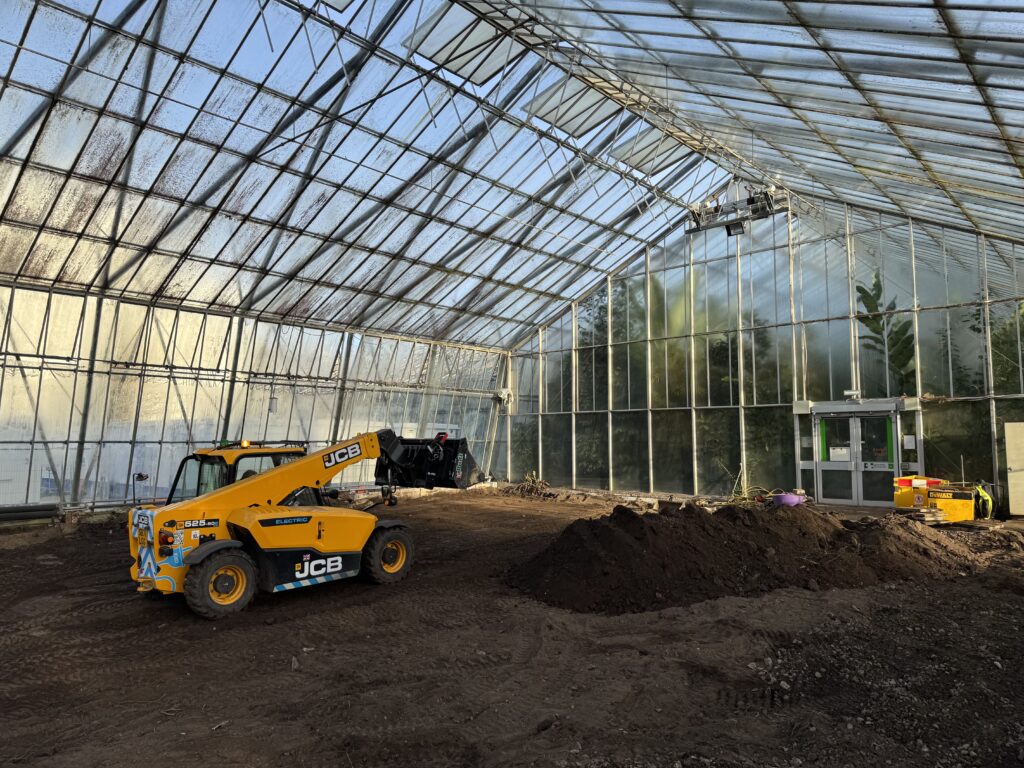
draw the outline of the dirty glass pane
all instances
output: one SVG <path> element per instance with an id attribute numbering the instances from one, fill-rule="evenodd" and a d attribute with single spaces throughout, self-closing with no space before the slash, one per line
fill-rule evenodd
<path id="1" fill-rule="evenodd" d="M 583 346 L 603 345 L 607 342 L 608 321 L 607 316 L 607 289 L 603 286 L 579 303 L 577 310 L 577 323 L 578 345 Z"/>
<path id="2" fill-rule="evenodd" d="M 613 413 L 611 426 L 612 458 L 613 471 L 612 486 L 614 490 L 648 492 L 648 476 L 647 412 L 635 412 L 633 413 Z"/>
<path id="3" fill-rule="evenodd" d="M 608 371 L 607 362 L 607 347 L 590 347 L 579 349 L 578 354 L 578 373 L 579 379 L 577 395 L 578 401 L 577 407 L 581 411 L 603 410 L 608 407 L 607 386 Z"/>
<path id="4" fill-rule="evenodd" d="M 990 479 L 993 474 L 991 444 L 992 427 L 988 402 L 978 401 L 927 403 L 923 407 L 924 427 L 924 450 L 927 472 L 931 475 L 957 482 L 964 481 L 971 482 Z"/>
<path id="5" fill-rule="evenodd" d="M 978 307 L 922 311 L 919 317 L 922 388 L 925 393 L 960 397 L 982 395 L 985 388 L 985 359 L 982 308 Z"/>
<path id="6" fill-rule="evenodd" d="M 690 324 L 690 307 L 689 284 L 687 278 L 688 271 L 685 266 L 661 272 L 653 272 L 650 277 L 651 297 L 651 338 L 659 338 L 667 336 L 675 337 L 687 334 Z"/>
<path id="7" fill-rule="evenodd" d="M 524 414 L 538 412 L 539 401 L 538 392 L 538 382 L 539 368 L 537 358 L 532 356 L 518 356 L 512 358 L 513 384 L 513 390 L 515 394 L 517 413 Z"/>
<path id="8" fill-rule="evenodd" d="M 701 494 L 730 495 L 739 489 L 740 466 L 741 462 L 739 446 L 739 410 L 735 408 L 720 408 L 716 409 L 700 409 L 696 411 L 697 440 L 696 451 L 698 459 L 697 470 L 697 492 Z"/>
<path id="9" fill-rule="evenodd" d="M 791 401 L 792 397 L 792 329 L 789 325 L 776 327 L 760 328 L 744 332 L 744 389 L 748 404 L 771 404 Z"/>
<path id="10" fill-rule="evenodd" d="M 612 346 L 612 407 L 616 410 L 647 408 L 647 380 L 646 359 L 647 351 L 645 341 L 629 344 L 617 344 Z"/>
<path id="11" fill-rule="evenodd" d="M 512 416 L 511 421 L 511 438 L 512 442 L 511 453 L 511 481 L 516 482 L 521 481 L 526 474 L 538 472 L 538 421 L 536 416 Z"/>
<path id="12" fill-rule="evenodd" d="M 605 489 L 609 488 L 608 455 L 608 413 L 581 413 L 576 416 L 576 483 L 578 487 Z"/>
<path id="13" fill-rule="evenodd" d="M 747 481 L 750 486 L 768 490 L 779 489 L 789 490 L 794 480 L 795 456 L 793 436 L 793 416 L 791 408 L 746 408 L 744 414 L 746 441 L 746 459 Z"/>
<path id="14" fill-rule="evenodd" d="M 568 412 L 572 410 L 572 351 L 557 352 L 545 353 L 544 358 L 544 372 L 545 386 L 544 413 Z"/>
<path id="15" fill-rule="evenodd" d="M 646 336 L 646 304 L 643 275 L 629 278 L 613 280 L 611 296 L 612 306 L 612 342 L 639 340 Z"/>
<path id="16" fill-rule="evenodd" d="M 696 381 L 695 404 L 716 406 L 729 405 L 738 402 L 739 390 L 739 375 L 737 333 L 720 333 L 695 337 L 695 358 L 694 362 Z"/>
<path id="17" fill-rule="evenodd" d="M 680 409 L 678 410 L 657 410 L 652 413 L 652 442 L 653 484 L 655 492 L 670 493 L 693 493 L 693 454 L 692 409 Z"/>
<path id="18" fill-rule="evenodd" d="M 656 340 L 651 343 L 651 408 L 670 408 L 685 407 L 689 405 L 688 397 L 690 372 L 689 359 L 690 343 L 688 339 L 678 339 Z"/>
<path id="19" fill-rule="evenodd" d="M 555 487 L 572 487 L 572 415 L 565 415 L 542 416 L 542 444 L 541 457 L 543 469 L 543 479 Z"/>
<path id="20" fill-rule="evenodd" d="M 850 388 L 851 381 L 850 368 L 849 321 L 836 320 L 825 323 L 816 323 L 803 325 L 807 389 L 807 398 L 813 400 L 838 400 L 843 398 L 843 391 Z"/>
<path id="21" fill-rule="evenodd" d="M 1022 387 L 1021 336 L 1020 320 L 1022 307 L 1018 302 L 990 304 L 989 310 L 993 375 L 993 387 L 995 394 L 1019 394 L 1023 391 Z"/>

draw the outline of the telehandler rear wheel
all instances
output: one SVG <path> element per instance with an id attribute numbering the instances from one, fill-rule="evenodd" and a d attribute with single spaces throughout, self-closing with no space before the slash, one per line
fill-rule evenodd
<path id="1" fill-rule="evenodd" d="M 221 618 L 243 610 L 251 601 L 255 593 L 256 579 L 256 567 L 250 556 L 238 548 L 213 553 L 197 565 L 191 567 L 186 576 L 184 592 L 188 606 L 197 614 L 211 620 Z"/>
<path id="2" fill-rule="evenodd" d="M 414 551 L 413 537 L 405 526 L 385 527 L 374 531 L 363 550 L 362 561 L 363 573 L 373 582 L 379 584 L 395 583 L 405 578 L 411 567 Z"/>

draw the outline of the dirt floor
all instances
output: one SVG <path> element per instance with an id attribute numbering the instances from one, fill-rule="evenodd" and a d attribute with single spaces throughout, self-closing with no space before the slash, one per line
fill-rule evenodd
<path id="1" fill-rule="evenodd" d="M 418 536 L 418 562 L 409 580 L 389 588 L 346 581 L 258 599 L 249 611 L 216 624 L 193 617 L 180 599 L 139 596 L 129 582 L 125 532 L 110 524 L 0 536 L 0 764 L 42 766 L 132 766 L 167 763 L 225 766 L 695 766 L 1024 766 L 1024 553 L 1001 531 L 955 533 L 985 564 L 977 572 L 940 581 L 906 582 L 843 590 L 782 589 L 757 597 L 726 597 L 677 608 L 615 616 L 573 613 L 531 599 L 505 584 L 509 568 L 539 553 L 572 519 L 609 513 L 610 501 L 521 500 L 475 492 L 410 500 L 393 510 Z"/>

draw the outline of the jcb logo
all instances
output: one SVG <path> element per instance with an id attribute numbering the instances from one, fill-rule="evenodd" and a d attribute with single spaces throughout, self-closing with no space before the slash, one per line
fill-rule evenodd
<path id="1" fill-rule="evenodd" d="M 360 445 L 357 443 L 336 450 L 328 454 L 324 455 L 323 460 L 325 468 L 330 468 L 362 455 Z"/>
<path id="2" fill-rule="evenodd" d="M 301 579 L 335 573 L 339 572 L 343 570 L 343 560 L 342 556 L 338 555 L 325 558 L 305 561 L 296 565 L 296 578 Z"/>

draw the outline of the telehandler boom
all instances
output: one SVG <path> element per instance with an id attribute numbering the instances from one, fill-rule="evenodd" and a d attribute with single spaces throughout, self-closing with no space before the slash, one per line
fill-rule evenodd
<path id="1" fill-rule="evenodd" d="M 363 460 L 376 459 L 375 478 L 389 506 L 395 503 L 393 488 L 397 485 L 425 487 L 466 487 L 480 476 L 464 440 L 449 440 L 444 432 L 429 440 L 404 439 L 388 429 L 364 434 L 235 481 L 198 496 L 157 508 L 135 507 L 129 519 L 130 548 L 134 561 L 130 572 L 140 592 L 183 593 L 192 611 L 212 620 L 244 609 L 252 599 L 257 588 L 275 593 L 364 574 L 375 583 L 395 583 L 408 575 L 414 552 L 413 536 L 405 526 L 362 511 L 325 505 L 324 487 L 343 469 Z"/>

